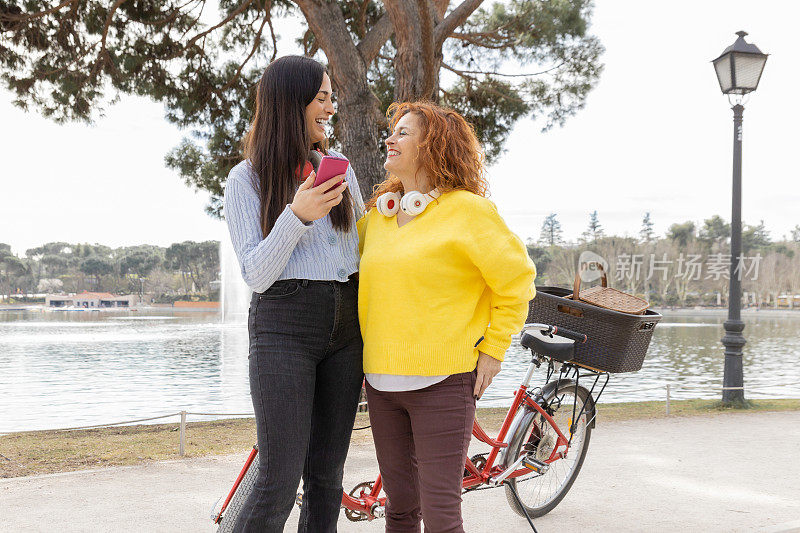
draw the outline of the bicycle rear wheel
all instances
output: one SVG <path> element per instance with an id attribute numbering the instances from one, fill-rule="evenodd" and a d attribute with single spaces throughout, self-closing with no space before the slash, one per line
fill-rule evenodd
<path id="1" fill-rule="evenodd" d="M 227 507 L 219 524 L 217 533 L 231 533 L 244 503 L 250 495 L 254 486 L 259 465 L 259 455 L 257 454 L 248 469 Z"/>
<path id="2" fill-rule="evenodd" d="M 516 490 L 527 514 L 533 518 L 545 515 L 558 505 L 570 489 L 580 471 L 586 455 L 591 434 L 590 415 L 585 412 L 579 418 L 574 425 L 571 444 L 566 457 L 552 462 L 547 472 L 542 475 L 533 473 L 515 478 L 508 481 Z M 530 441 L 529 449 L 533 450 L 537 459 L 544 461 L 550 454 L 555 446 L 557 435 L 556 431 L 539 412 L 531 410 L 525 413 L 525 417 L 517 430 L 510 440 L 508 451 L 503 462 L 505 466 L 510 466 L 518 458 L 529 451 L 523 448 Z M 569 438 L 576 390 L 574 383 L 562 383 L 545 401 L 548 411 L 565 437 Z M 522 509 L 512 493 L 511 487 L 505 486 L 508 503 L 517 514 L 524 516 Z M 589 392 L 580 385 L 577 389 L 577 407 L 574 414 L 578 415 L 581 407 L 589 396 Z"/>

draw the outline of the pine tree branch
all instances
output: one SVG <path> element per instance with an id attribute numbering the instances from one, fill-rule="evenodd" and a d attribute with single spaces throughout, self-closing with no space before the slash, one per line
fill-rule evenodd
<path id="1" fill-rule="evenodd" d="M 49 9 L 39 12 L 26 14 L 16 13 L 0 13 L 0 23 L 7 22 L 26 22 L 44 17 L 48 15 L 56 12 L 69 5 L 77 3 L 79 0 L 65 0 L 60 4 Z"/>
<path id="2" fill-rule="evenodd" d="M 490 38 L 499 40 L 502 38 L 500 32 L 506 25 L 499 27 L 492 31 L 474 32 L 454 32 L 453 35 L 456 36 L 469 36 L 475 38 L 479 37 L 484 38 Z"/>
<path id="3" fill-rule="evenodd" d="M 49 71 L 37 70 L 33 71 L 33 77 L 38 79 L 47 78 L 67 70 L 88 56 L 92 50 L 100 44 L 98 41 L 85 50 L 83 54 L 78 56 L 72 61 L 59 68 Z"/>
<path id="4" fill-rule="evenodd" d="M 192 28 L 194 28 L 197 23 L 199 23 L 204 11 L 207 4 L 205 0 L 199 0 L 201 3 L 200 11 L 191 26 L 187 27 L 183 34 L 180 36 L 179 42 L 183 40 Z"/>
<path id="5" fill-rule="evenodd" d="M 552 67 L 539 72 L 519 74 L 508 74 L 499 72 L 491 71 L 469 70 L 462 70 L 461 72 L 468 74 L 484 74 L 493 76 L 510 77 L 532 77 L 540 75 L 545 74 L 559 68 L 565 64 L 563 60 L 561 63 Z"/>
<path id="6" fill-rule="evenodd" d="M 319 45 L 315 38 L 311 43 L 312 38 L 314 35 L 311 29 L 307 29 L 303 36 L 303 46 L 304 54 L 309 57 L 314 57 L 319 49 Z M 309 46 L 310 41 L 311 45 Z"/>
<path id="7" fill-rule="evenodd" d="M 441 22 L 446 12 L 448 5 L 449 7 L 450 0 L 432 0 L 435 7 L 437 18 L 437 24 Z"/>
<path id="8" fill-rule="evenodd" d="M 452 72 L 465 79 L 472 81 L 480 81 L 477 77 L 468 75 L 470 74 L 466 71 L 460 70 L 450 66 L 443 62 L 442 67 Z"/>
<path id="9" fill-rule="evenodd" d="M 472 32 L 465 33 L 454 32 L 455 35 L 469 35 L 475 37 L 481 37 L 492 38 L 497 40 L 508 39 L 508 37 L 503 37 L 501 32 L 507 29 L 512 27 L 517 20 L 516 18 L 512 18 L 511 20 L 506 23 L 496 27 L 492 31 Z"/>
<path id="10" fill-rule="evenodd" d="M 366 65 L 371 63 L 378 55 L 382 47 L 394 32 L 393 26 L 388 14 L 384 13 L 381 17 L 366 34 L 362 40 L 358 43 L 357 48 Z"/>
<path id="11" fill-rule="evenodd" d="M 456 74 L 464 79 L 480 83 L 479 78 L 472 76 L 466 71 L 459 70 L 444 63 L 442 63 L 442 67 Z M 501 98 L 503 98 L 522 103 L 525 103 L 525 100 L 508 94 L 505 94 L 491 87 L 482 86 L 482 89 Z"/>
<path id="12" fill-rule="evenodd" d="M 188 0 L 187 2 L 175 8 L 164 18 L 157 21 L 135 20 L 129 17 L 126 17 L 129 22 L 134 22 L 145 26 L 158 27 L 164 26 L 166 24 L 174 21 L 178 15 L 182 13 L 186 7 L 193 3 L 197 3 L 202 0 Z M 188 12 L 193 11 L 190 8 Z M 198 21 L 195 18 L 195 23 Z M 205 4 L 204 0 L 202 4 Z"/>
<path id="13" fill-rule="evenodd" d="M 315 41 L 325 52 L 331 65 L 338 65 L 341 75 L 341 79 L 358 79 L 360 72 L 366 70 L 366 62 L 364 57 L 353 41 L 342 12 L 341 6 L 337 3 L 326 0 L 295 0 L 315 37 Z"/>
<path id="14" fill-rule="evenodd" d="M 271 18 L 271 14 L 268 8 L 267 12 L 269 16 L 267 18 L 270 31 L 273 48 L 273 53 L 271 57 L 270 62 L 274 61 L 276 58 L 278 49 L 277 44 L 277 40 L 273 24 Z"/>
<path id="15" fill-rule="evenodd" d="M 357 23 L 359 34 L 362 38 L 367 34 L 366 26 L 366 17 L 367 11 L 371 0 L 363 0 L 358 14 Z"/>
<path id="16" fill-rule="evenodd" d="M 495 44 L 479 39 L 474 36 L 478 34 L 464 33 L 456 33 L 451 34 L 449 37 L 484 48 L 491 49 L 506 49 L 513 46 L 513 43 L 506 42 L 502 44 Z M 501 40 L 498 36 L 497 40 Z"/>
<path id="17" fill-rule="evenodd" d="M 434 46 L 440 49 L 444 42 L 456 28 L 463 24 L 475 10 L 479 7 L 483 0 L 465 0 L 457 7 L 440 23 L 436 27 L 434 35 Z"/>
<path id="18" fill-rule="evenodd" d="M 250 4 L 252 4 L 253 0 L 246 0 L 224 19 L 207 30 L 196 35 L 189 40 L 184 47 L 184 51 L 195 43 L 201 38 L 203 38 L 217 29 L 223 26 L 245 11 Z"/>
<path id="19" fill-rule="evenodd" d="M 101 63 L 109 64 L 115 72 L 116 68 L 108 55 L 106 45 L 108 33 L 114 14 L 117 10 L 126 0 L 116 0 L 109 10 L 101 38 L 100 43 L 100 50 L 97 55 L 97 59 L 94 64 L 91 71 L 92 76 L 96 73 Z"/>
<path id="20" fill-rule="evenodd" d="M 244 67 L 251 59 L 260 45 L 262 32 L 265 26 L 269 23 L 272 35 L 274 49 L 273 54 L 273 60 L 277 50 L 274 31 L 272 29 L 270 9 L 269 10 L 271 2 L 265 7 L 265 14 L 255 38 L 250 53 L 238 67 L 234 75 L 221 89 L 213 91 L 218 94 L 220 94 L 230 88 L 239 78 Z"/>

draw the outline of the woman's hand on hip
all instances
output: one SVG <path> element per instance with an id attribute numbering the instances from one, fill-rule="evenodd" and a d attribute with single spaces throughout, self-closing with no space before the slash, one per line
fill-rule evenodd
<path id="1" fill-rule="evenodd" d="M 316 175 L 313 171 L 309 176 L 301 185 L 297 191 L 290 207 L 294 213 L 302 222 L 307 223 L 322 218 L 328 214 L 331 209 L 342 201 L 344 191 L 348 185 L 345 180 L 339 185 L 329 190 L 322 183 L 319 187 L 314 187 L 314 182 Z M 344 179 L 344 175 L 333 177 L 331 180 Z"/>
<path id="2" fill-rule="evenodd" d="M 480 399 L 486 389 L 491 383 L 493 379 L 501 370 L 501 362 L 498 360 L 482 352 L 479 352 L 479 358 L 477 364 L 477 377 L 474 392 L 475 399 Z"/>

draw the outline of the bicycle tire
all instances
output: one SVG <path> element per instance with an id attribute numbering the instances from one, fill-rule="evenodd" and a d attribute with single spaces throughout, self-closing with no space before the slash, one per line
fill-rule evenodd
<path id="1" fill-rule="evenodd" d="M 569 491 L 580 471 L 588 449 L 592 426 L 587 423 L 590 415 L 585 412 L 578 422 L 567 459 L 560 459 L 551 463 L 551 468 L 543 475 L 533 475 L 527 479 L 523 476 L 507 481 L 516 489 L 525 510 L 531 518 L 541 517 L 554 509 L 563 499 Z M 534 420 L 545 420 L 538 412 L 531 409 L 525 415 L 525 419 L 511 438 L 503 466 L 509 466 L 522 454 L 522 448 L 527 441 L 533 428 Z M 562 400 L 569 395 L 568 401 L 562 401 L 552 416 L 565 436 L 569 436 L 566 432 L 568 423 L 559 423 L 559 415 L 566 415 L 568 419 L 572 417 L 572 399 L 575 395 L 575 382 L 566 382 L 559 385 L 548 398 L 543 398 L 548 404 L 558 397 Z M 547 494 L 544 501 L 530 501 L 534 486 L 540 486 L 547 481 L 552 487 L 552 481 L 559 470 L 563 471 L 564 465 L 560 462 L 569 460 L 571 456 L 575 458 L 565 476 L 551 493 Z M 521 506 L 513 495 L 511 487 L 507 485 L 505 491 L 509 505 L 520 516 L 525 516 Z M 578 385 L 577 392 L 579 399 L 577 406 L 578 410 L 589 395 L 589 391 Z M 550 423 L 545 423 L 545 429 L 542 433 L 543 440 L 548 433 L 556 434 Z M 536 495 L 541 494 L 541 488 Z M 579 437 L 578 443 L 574 440 Z"/>
<path id="2" fill-rule="evenodd" d="M 256 480 L 259 463 L 259 456 L 257 453 L 246 473 L 228 505 L 218 526 L 217 533 L 231 533 L 245 502 L 250 495 L 253 489 Z"/>

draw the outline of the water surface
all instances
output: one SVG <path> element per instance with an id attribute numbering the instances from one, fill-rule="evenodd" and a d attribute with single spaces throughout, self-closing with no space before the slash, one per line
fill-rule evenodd
<path id="1" fill-rule="evenodd" d="M 80 426 L 143 418 L 180 411 L 220 413 L 252 413 L 247 376 L 247 326 L 219 324 L 218 313 L 177 312 L 167 309 L 147 312 L 54 312 L 0 311 L 0 432 Z M 664 383 L 672 383 L 672 398 L 718 398 L 722 381 L 723 349 L 721 344 L 723 315 L 667 314 L 655 330 L 647 361 L 639 373 L 613 375 L 602 400 L 606 402 L 664 399 Z M 800 315 L 745 315 L 745 381 L 748 397 L 800 397 Z M 508 353 L 502 371 L 481 401 L 482 405 L 506 405 L 523 376 L 531 357 L 515 341 Z M 534 382 L 543 378 L 541 370 Z"/>

